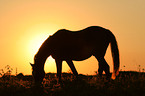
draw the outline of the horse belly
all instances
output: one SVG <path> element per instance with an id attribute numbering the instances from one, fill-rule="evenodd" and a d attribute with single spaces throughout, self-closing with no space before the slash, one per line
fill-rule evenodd
<path id="1" fill-rule="evenodd" d="M 92 56 L 92 47 L 80 45 L 79 47 L 77 46 L 76 46 L 72 48 L 69 48 L 71 49 L 67 52 L 68 54 L 67 53 L 68 56 L 67 57 L 71 58 L 73 60 L 77 61 L 81 61 L 87 59 Z"/>
<path id="2" fill-rule="evenodd" d="M 82 61 L 86 59 L 87 59 L 93 55 L 89 54 L 87 55 L 83 55 L 79 56 L 77 55 L 73 57 L 72 56 L 72 60 L 77 61 Z"/>

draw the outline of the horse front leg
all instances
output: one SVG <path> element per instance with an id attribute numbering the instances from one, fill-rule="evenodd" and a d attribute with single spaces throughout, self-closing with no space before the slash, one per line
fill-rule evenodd
<path id="1" fill-rule="evenodd" d="M 76 77 L 78 77 L 78 73 L 72 61 L 73 60 L 69 60 L 65 61 L 67 62 L 73 73 Z"/>
<path id="2" fill-rule="evenodd" d="M 102 77 L 103 69 L 103 67 L 101 63 L 99 61 L 99 65 L 98 72 L 100 77 Z"/>
<path id="3" fill-rule="evenodd" d="M 57 74 L 58 82 L 61 83 L 61 78 L 62 66 L 62 60 L 55 60 L 57 68 Z"/>

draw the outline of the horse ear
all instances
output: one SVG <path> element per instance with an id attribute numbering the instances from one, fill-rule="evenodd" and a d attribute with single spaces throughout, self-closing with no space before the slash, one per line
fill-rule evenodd
<path id="1" fill-rule="evenodd" d="M 35 65 L 31 63 L 29 64 L 33 67 Z"/>

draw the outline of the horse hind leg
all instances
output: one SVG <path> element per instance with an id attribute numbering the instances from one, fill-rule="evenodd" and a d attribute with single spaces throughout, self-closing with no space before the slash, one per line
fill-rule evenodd
<path id="1" fill-rule="evenodd" d="M 99 67 L 98 71 L 100 76 L 102 76 L 103 71 L 105 71 L 106 77 L 108 79 L 110 79 L 111 75 L 110 72 L 110 68 L 105 59 L 104 60 L 104 56 L 103 58 L 101 57 L 102 58 L 97 58 L 97 59 L 99 63 Z"/>

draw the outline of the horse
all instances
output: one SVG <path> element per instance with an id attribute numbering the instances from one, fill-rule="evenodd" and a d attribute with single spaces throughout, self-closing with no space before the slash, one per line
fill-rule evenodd
<path id="1" fill-rule="evenodd" d="M 55 61 L 57 69 L 57 73 L 58 81 L 61 81 L 62 61 L 66 61 L 75 76 L 78 77 L 78 73 L 73 63 L 73 59 L 75 61 L 81 61 L 87 59 L 92 56 L 96 56 L 94 57 L 98 60 L 99 64 L 98 72 L 101 77 L 104 70 L 107 78 L 111 78 L 110 68 L 106 61 L 104 57 L 108 46 L 109 44 L 111 45 L 111 49 L 113 61 L 113 67 L 112 79 L 115 79 L 116 77 L 119 73 L 119 65 L 120 63 L 119 58 L 119 54 L 118 45 L 115 37 L 111 31 L 102 27 L 98 26 L 91 26 L 82 30 L 76 31 L 72 31 L 65 29 L 61 29 L 54 33 L 53 35 L 48 37 L 43 43 L 34 57 L 34 64 L 30 63 L 32 67 L 32 74 L 34 78 L 35 83 L 40 83 L 42 82 L 45 75 L 44 66 L 46 59 L 50 56 L 55 59 Z"/>

